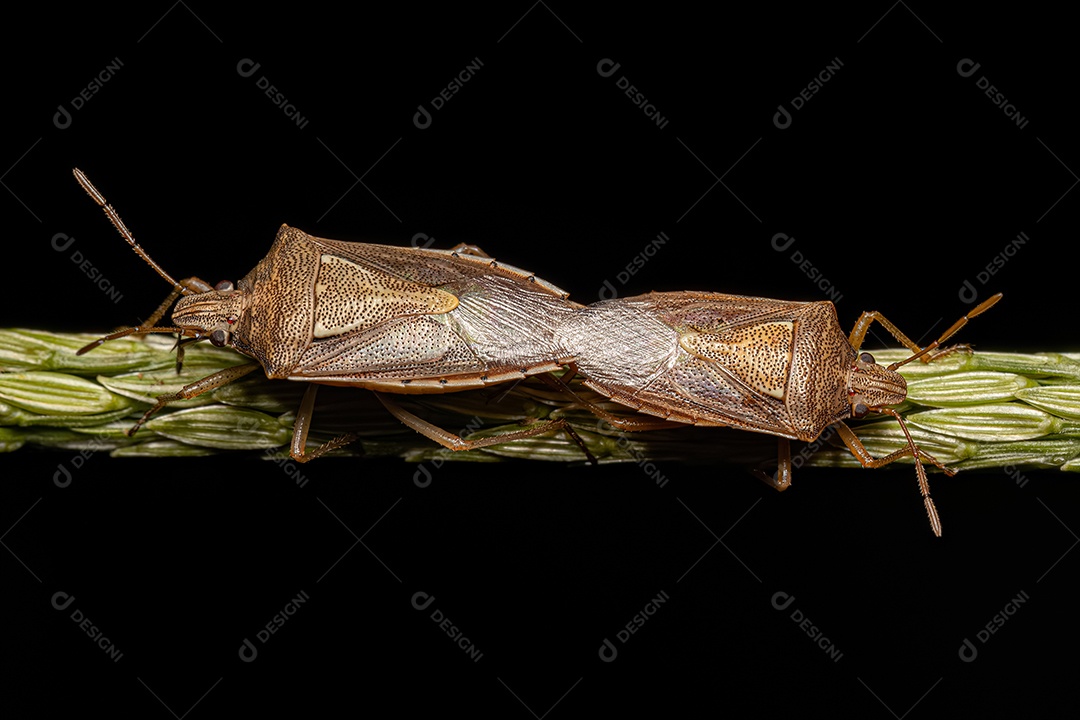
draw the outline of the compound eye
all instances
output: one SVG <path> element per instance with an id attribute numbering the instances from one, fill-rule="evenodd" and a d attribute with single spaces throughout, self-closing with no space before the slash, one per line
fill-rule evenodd
<path id="1" fill-rule="evenodd" d="M 874 364 L 875 362 L 874 358 L 871 353 L 866 352 L 860 353 L 859 360 L 866 364 Z"/>
<path id="2" fill-rule="evenodd" d="M 229 339 L 229 332 L 219 329 L 212 332 L 209 339 L 210 339 L 211 344 L 217 347 L 222 347 L 226 345 Z"/>
<path id="3" fill-rule="evenodd" d="M 222 293 L 231 292 L 235 289 L 233 282 L 227 280 L 223 280 L 215 285 L 215 290 Z"/>
<path id="4" fill-rule="evenodd" d="M 861 402 L 857 402 L 852 409 L 852 416 L 855 418 L 861 418 L 868 414 L 869 408 L 865 404 Z"/>

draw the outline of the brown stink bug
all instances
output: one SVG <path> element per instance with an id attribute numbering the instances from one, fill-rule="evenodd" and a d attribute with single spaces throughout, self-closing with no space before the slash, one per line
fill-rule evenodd
<path id="1" fill-rule="evenodd" d="M 522 430 L 475 440 L 464 440 L 406 411 L 383 393 L 408 394 L 442 393 L 483 387 L 560 369 L 571 360 L 563 357 L 553 335 L 555 327 L 579 309 L 562 290 L 518 268 L 497 262 L 470 245 L 446 250 L 395 247 L 318 238 L 283 224 L 267 256 L 236 283 L 224 281 L 212 286 L 195 277 L 176 282 L 141 248 L 113 208 L 77 168 L 74 176 L 137 253 L 174 287 L 172 293 L 142 325 L 113 333 L 79 350 L 83 354 L 107 341 L 134 334 L 178 333 L 178 367 L 186 344 L 206 340 L 217 346 L 229 346 L 253 359 L 251 363 L 227 368 L 189 385 L 176 394 L 162 395 L 128 433 L 132 434 L 153 414 L 174 400 L 193 397 L 236 380 L 261 367 L 270 379 L 284 379 L 309 383 L 294 425 L 291 456 L 303 462 L 354 440 L 352 434 L 339 437 L 307 453 L 305 449 L 317 387 L 322 384 L 372 389 L 389 411 L 408 426 L 452 450 L 473 449 L 562 429 L 585 448 L 564 420 L 547 421 Z M 171 327 L 155 326 L 175 301 Z"/>
<path id="2" fill-rule="evenodd" d="M 671 422 L 708 426 L 725 426 L 780 436 L 776 477 L 760 476 L 780 491 L 791 485 L 791 440 L 814 441 L 830 425 L 863 467 L 879 468 L 906 456 L 914 457 L 920 490 L 933 532 L 941 536 L 941 522 L 930 495 L 924 460 L 951 474 L 956 473 L 916 446 L 901 416 L 889 407 L 905 400 L 908 385 L 896 369 L 918 358 L 926 362 L 956 348 L 933 352 L 972 318 L 986 311 L 1002 297 L 999 293 L 979 305 L 922 349 L 878 312 L 864 312 L 848 336 L 841 330 L 832 302 L 799 302 L 698 292 L 666 292 L 597 302 L 570 316 L 556 331 L 557 338 L 584 377 L 587 386 L 619 403 Z M 866 416 L 869 412 L 894 416 L 907 437 L 907 446 L 875 459 L 843 421 Z M 877 321 L 914 354 L 885 368 L 860 349 L 872 321 Z"/>

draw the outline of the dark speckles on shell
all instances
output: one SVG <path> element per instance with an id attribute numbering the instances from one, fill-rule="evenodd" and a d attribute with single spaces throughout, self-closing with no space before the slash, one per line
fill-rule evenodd
<path id="1" fill-rule="evenodd" d="M 723 425 L 803 440 L 814 440 L 825 427 L 850 415 L 847 388 L 854 353 L 837 321 L 834 306 L 826 301 L 805 303 L 707 293 L 658 293 L 594 303 L 557 330 L 557 336 L 567 353 L 575 355 L 589 386 L 617 401 L 650 414 L 703 425 Z"/>
<path id="2" fill-rule="evenodd" d="M 554 326 L 581 307 L 566 299 L 565 292 L 523 270 L 473 254 L 346 242 L 315 237 L 283 225 L 266 257 L 238 283 L 226 309 L 239 317 L 230 329 L 233 346 L 259 361 L 269 377 L 363 386 L 394 392 L 431 392 L 466 388 L 557 369 L 565 354 L 553 338 Z M 199 308 L 199 319 L 221 317 L 225 303 L 205 292 Z"/>
<path id="3" fill-rule="evenodd" d="M 457 299 L 450 293 L 396 277 L 383 272 L 376 272 L 360 264 L 336 255 L 324 253 L 318 259 L 319 269 L 314 288 L 315 299 L 313 336 L 319 339 L 343 334 L 361 328 L 369 328 L 394 318 L 409 315 L 430 315 L 450 312 L 458 305 Z"/>

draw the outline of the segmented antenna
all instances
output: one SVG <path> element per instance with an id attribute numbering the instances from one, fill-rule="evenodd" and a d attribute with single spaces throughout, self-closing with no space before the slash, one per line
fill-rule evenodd
<path id="1" fill-rule="evenodd" d="M 110 221 L 133 250 L 173 287 L 172 292 L 151 316 L 140 326 L 121 330 L 99 339 L 78 350 L 76 354 L 81 355 L 92 350 L 106 342 L 135 334 L 158 333 L 176 333 L 192 338 L 201 339 L 201 335 L 195 329 L 175 327 L 154 327 L 180 295 L 189 295 L 209 291 L 211 287 L 198 278 L 188 278 L 181 282 L 174 280 L 163 268 L 159 266 L 137 242 L 116 211 L 80 169 L 74 168 L 73 173 L 79 184 L 87 193 L 104 211 Z M 178 348 L 178 371 L 182 353 Z"/>
<path id="2" fill-rule="evenodd" d="M 73 173 L 79 184 L 96 203 L 102 208 L 112 224 L 140 257 L 146 262 L 181 295 L 193 294 L 194 290 L 174 280 L 162 267 L 157 264 L 137 242 L 116 211 L 107 201 L 81 170 L 74 168 Z"/>
<path id="3" fill-rule="evenodd" d="M 887 369 L 893 371 L 902 366 L 911 362 L 916 359 L 921 359 L 930 352 L 939 347 L 941 343 L 948 339 L 966 325 L 969 320 L 980 315 L 1002 299 L 1003 293 L 997 293 L 980 304 L 970 312 L 962 317 L 957 321 L 936 340 L 904 360 L 890 364 Z M 929 359 L 924 361 L 929 362 Z"/>

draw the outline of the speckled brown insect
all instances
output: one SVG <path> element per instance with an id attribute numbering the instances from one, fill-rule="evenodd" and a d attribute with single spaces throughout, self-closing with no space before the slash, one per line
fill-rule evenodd
<path id="1" fill-rule="evenodd" d="M 497 262 L 475 247 L 462 245 L 452 250 L 406 248 L 323 239 L 283 224 L 266 258 L 235 284 L 226 280 L 212 287 L 196 277 L 176 282 L 147 255 L 100 192 L 76 168 L 75 177 L 137 253 L 174 287 L 172 293 L 146 322 L 95 341 L 78 352 L 85 353 L 107 341 L 134 334 L 154 332 L 179 333 L 178 368 L 186 344 L 208 339 L 215 346 L 230 346 L 255 361 L 223 370 L 160 398 L 129 432 L 130 435 L 168 402 L 193 397 L 236 380 L 261 366 L 268 378 L 309 382 L 296 418 L 291 456 L 303 462 L 352 441 L 353 435 L 339 437 L 309 452 L 305 449 L 317 387 L 322 383 L 371 389 L 400 421 L 452 450 L 473 449 L 563 429 L 585 447 L 562 419 L 538 424 L 523 430 L 468 442 L 410 413 L 382 393 L 408 394 L 441 393 L 477 388 L 556 370 L 568 362 L 553 337 L 554 327 L 581 308 L 563 291 L 528 272 Z M 155 327 L 174 301 L 173 327 Z"/>
<path id="2" fill-rule="evenodd" d="M 708 426 L 725 426 L 780 436 L 778 469 L 775 476 L 758 475 L 781 491 L 791 484 L 790 440 L 813 441 L 830 425 L 864 467 L 880 467 L 906 456 L 914 457 L 920 489 L 933 532 L 940 536 L 942 527 L 929 491 L 923 460 L 950 474 L 955 473 L 915 445 L 900 414 L 888 407 L 905 401 L 907 384 L 896 369 L 917 358 L 927 362 L 954 349 L 932 352 L 971 319 L 995 304 L 1002 295 L 995 295 L 964 316 L 931 344 L 921 349 L 878 312 L 864 312 L 848 337 L 841 331 L 832 302 L 792 302 L 763 298 L 694 292 L 668 292 L 597 302 L 570 316 L 555 332 L 567 355 L 573 355 L 587 386 L 623 405 L 674 422 Z M 881 458 L 874 458 L 842 420 L 863 417 L 873 412 L 894 416 L 907 436 L 907 446 Z M 885 368 L 860 349 L 872 321 L 877 321 L 914 354 Z"/>

